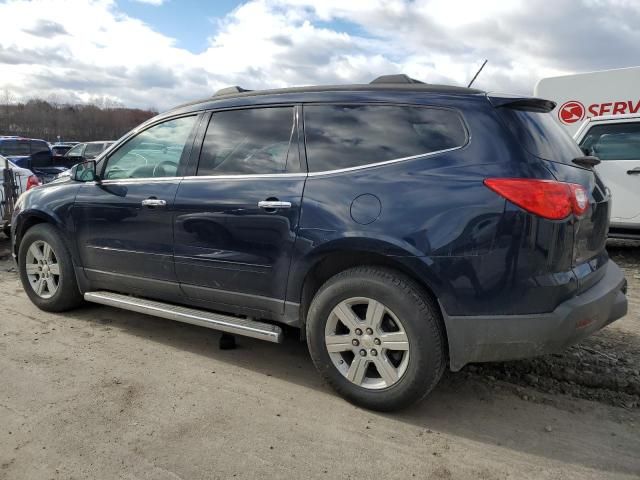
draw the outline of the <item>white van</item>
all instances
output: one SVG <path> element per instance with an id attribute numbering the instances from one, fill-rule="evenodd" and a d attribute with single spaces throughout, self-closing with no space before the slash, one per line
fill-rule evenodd
<path id="1" fill-rule="evenodd" d="M 605 184 L 612 191 L 610 237 L 640 239 L 640 113 L 634 114 L 610 115 L 588 118 L 577 131 L 574 138 L 586 154 L 598 157 L 602 162 L 594 167 Z"/>
<path id="2" fill-rule="evenodd" d="M 546 78 L 539 81 L 534 90 L 534 96 L 551 100 L 557 103 L 553 113 L 556 120 L 573 137 L 587 155 L 599 156 L 601 163 L 594 167 L 612 194 L 610 237 L 640 239 L 640 67 L 626 68 Z"/>

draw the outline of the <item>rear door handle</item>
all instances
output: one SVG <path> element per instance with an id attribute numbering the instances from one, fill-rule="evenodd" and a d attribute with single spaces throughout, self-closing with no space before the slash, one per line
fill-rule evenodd
<path id="1" fill-rule="evenodd" d="M 288 209 L 292 206 L 291 202 L 271 200 L 258 201 L 258 207 L 264 209 Z"/>
<path id="2" fill-rule="evenodd" d="M 147 198 L 149 199 L 142 200 L 141 205 L 147 207 L 162 207 L 166 206 L 166 201 L 161 199 L 151 198 Z"/>
<path id="3" fill-rule="evenodd" d="M 631 170 L 628 170 L 627 173 L 629 175 L 640 175 L 640 167 L 638 167 Z"/>

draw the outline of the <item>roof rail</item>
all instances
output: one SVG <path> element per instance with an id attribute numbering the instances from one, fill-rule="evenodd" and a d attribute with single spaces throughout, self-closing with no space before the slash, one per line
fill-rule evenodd
<path id="1" fill-rule="evenodd" d="M 219 96 L 237 93 L 247 92 L 252 90 L 245 89 L 239 86 L 229 86 L 231 87 L 226 87 L 219 90 L 215 92 L 214 96 Z"/>
<path id="2" fill-rule="evenodd" d="M 391 75 L 383 75 L 376 78 L 369 83 L 371 84 L 422 84 L 426 83 L 412 78 L 405 74 L 393 74 Z"/>

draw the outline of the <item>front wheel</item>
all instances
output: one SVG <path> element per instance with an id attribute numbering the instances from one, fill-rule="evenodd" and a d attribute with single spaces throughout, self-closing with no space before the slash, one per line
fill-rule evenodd
<path id="1" fill-rule="evenodd" d="M 27 231 L 21 241 L 19 251 L 19 272 L 23 287 L 32 302 L 38 307 L 43 310 L 55 312 L 65 311 L 77 306 L 83 301 L 77 285 L 71 256 L 59 233 L 53 226 L 46 224 L 38 224 Z"/>
<path id="2" fill-rule="evenodd" d="M 446 364 L 445 346 L 439 311 L 434 303 L 413 280 L 391 269 L 372 267 L 358 267 L 340 273 L 328 280 L 321 288 L 312 301 L 307 318 L 307 340 L 312 359 L 320 372 L 336 391 L 355 404 L 375 410 L 388 411 L 408 406 L 427 395 L 440 379 Z"/>

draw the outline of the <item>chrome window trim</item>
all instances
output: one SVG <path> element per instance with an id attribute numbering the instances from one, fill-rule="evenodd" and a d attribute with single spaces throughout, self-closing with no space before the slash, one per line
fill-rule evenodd
<path id="1" fill-rule="evenodd" d="M 205 181 L 217 179 L 246 179 L 273 178 L 295 178 L 314 177 L 337 174 L 389 165 L 397 163 L 450 152 L 465 148 L 467 144 L 450 148 L 416 155 L 356 166 L 318 172 L 313 172 L 258 174 L 215 175 L 203 176 L 165 177 L 158 177 L 104 180 L 100 183 L 105 184 L 128 183 L 144 182 L 145 183 L 160 183 L 166 181 L 174 181 L 178 180 L 189 181 Z"/>
<path id="2" fill-rule="evenodd" d="M 347 172 L 377 167 L 422 158 L 450 152 L 465 148 L 468 144 L 468 142 L 463 145 L 441 150 L 406 157 L 402 157 L 394 159 L 357 166 L 317 172 L 309 172 L 308 176 L 312 177 L 337 174 Z"/>
<path id="3" fill-rule="evenodd" d="M 117 184 L 148 183 L 162 183 L 182 180 L 185 177 L 147 177 L 145 178 L 131 178 L 113 179 L 103 180 L 99 182 L 96 182 L 96 184 L 108 185 Z"/>

